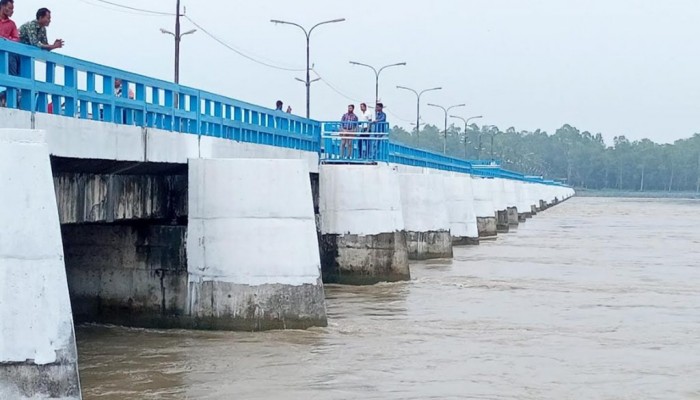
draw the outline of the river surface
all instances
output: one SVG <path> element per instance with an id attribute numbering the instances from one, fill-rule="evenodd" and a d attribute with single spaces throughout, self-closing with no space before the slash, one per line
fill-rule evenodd
<path id="1" fill-rule="evenodd" d="M 477 246 L 455 248 L 455 260 L 411 264 L 412 282 L 362 287 L 326 286 L 329 327 L 309 330 L 249 333 L 143 330 L 89 325 L 77 327 L 81 379 L 85 399 L 612 399 L 700 399 L 700 201 L 576 198 L 530 219 L 514 233 L 499 235 L 497 240 Z"/>

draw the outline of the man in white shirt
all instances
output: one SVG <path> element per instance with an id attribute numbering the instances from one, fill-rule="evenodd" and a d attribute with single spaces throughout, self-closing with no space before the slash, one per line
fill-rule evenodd
<path id="1" fill-rule="evenodd" d="M 374 119 L 374 113 L 368 110 L 366 103 L 361 103 L 360 106 L 361 114 L 360 112 L 361 132 L 369 132 L 370 130 L 371 123 Z M 368 139 L 360 139 L 358 143 L 358 148 L 360 157 L 365 158 L 370 147 L 371 147 Z M 360 138 L 367 138 L 371 135 L 367 134 L 359 134 Z"/>

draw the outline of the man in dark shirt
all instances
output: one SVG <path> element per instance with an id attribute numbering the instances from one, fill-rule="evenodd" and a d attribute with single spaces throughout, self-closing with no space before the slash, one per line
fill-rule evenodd
<path id="1" fill-rule="evenodd" d="M 48 44 L 46 28 L 50 25 L 51 19 L 51 13 L 49 9 L 45 8 L 42 8 L 37 11 L 35 20 L 28 22 L 22 25 L 19 30 L 19 34 L 20 42 L 29 45 L 38 47 L 48 51 L 64 47 L 64 41 L 61 39 L 56 39 L 53 44 Z"/>
<path id="2" fill-rule="evenodd" d="M 358 118 L 356 114 L 354 114 L 354 105 L 350 104 L 348 107 L 348 111 L 341 118 L 341 135 L 340 157 L 345 158 L 346 150 L 347 148 L 347 158 L 352 157 L 353 147 L 353 142 L 352 137 L 354 137 L 354 133 L 357 129 L 358 122 Z"/>
<path id="3" fill-rule="evenodd" d="M 374 131 L 380 133 L 387 133 L 386 122 L 386 115 L 383 111 L 383 103 L 376 103 L 376 115 L 374 123 L 375 128 Z"/>
<path id="4" fill-rule="evenodd" d="M 383 111 L 383 103 L 376 103 L 376 110 L 375 119 L 372 123 L 372 132 L 377 133 L 374 139 L 371 144 L 370 151 L 370 158 L 375 159 L 379 154 L 382 145 L 386 140 L 386 134 L 388 131 L 388 127 L 386 121 L 386 115 Z"/>

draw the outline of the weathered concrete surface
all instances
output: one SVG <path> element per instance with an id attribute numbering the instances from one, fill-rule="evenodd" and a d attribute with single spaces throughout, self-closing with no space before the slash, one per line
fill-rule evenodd
<path id="1" fill-rule="evenodd" d="M 454 255 L 452 247 L 453 243 L 452 236 L 449 230 L 442 231 L 423 231 L 419 232 L 411 231 L 406 231 L 406 236 L 408 255 L 409 260 L 424 260 L 440 258 L 450 258 Z"/>
<path id="2" fill-rule="evenodd" d="M 508 207 L 507 211 L 508 223 L 511 228 L 517 227 L 519 224 L 519 220 L 518 211 L 517 207 Z"/>
<path id="3" fill-rule="evenodd" d="M 524 213 L 519 213 L 518 216 L 519 222 L 522 223 L 526 222 L 527 220 L 532 218 L 532 216 L 533 216 L 531 212 L 522 212 Z"/>
<path id="4" fill-rule="evenodd" d="M 498 230 L 497 229 L 497 221 L 496 217 L 477 217 L 477 222 L 479 234 L 479 238 L 496 238 Z"/>
<path id="5" fill-rule="evenodd" d="M 109 222 L 148 219 L 176 220 L 186 215 L 187 176 L 183 175 L 129 175 L 74 173 L 56 173 L 54 177 L 54 181 L 60 219 L 62 223 Z"/>
<path id="6" fill-rule="evenodd" d="M 141 223 L 137 225 L 109 224 L 64 225 L 62 229 L 69 289 L 76 321 L 108 323 L 130 326 L 160 328 L 176 327 L 189 328 L 189 321 L 182 320 L 187 305 L 187 269 L 185 249 L 186 226 L 157 226 Z"/>
<path id="7" fill-rule="evenodd" d="M 330 282 L 353 284 L 371 284 L 383 281 L 410 280 L 407 248 L 402 211 L 398 174 L 386 165 L 345 165 L 321 164 L 320 181 L 321 256 L 324 280 Z"/>
<path id="8" fill-rule="evenodd" d="M 63 257 L 60 228 L 47 145 L 42 131 L 4 129 L 0 133 L 0 253 L 0 399 L 33 399 L 46 398 L 77 399 L 81 398 L 74 332 Z"/>
<path id="9" fill-rule="evenodd" d="M 190 307 L 197 312 L 186 317 L 189 326 L 198 329 L 256 331 L 275 329 L 304 329 L 314 326 L 327 326 L 325 299 L 323 295 L 321 278 L 314 284 L 291 285 L 285 284 L 271 284 L 249 285 L 213 280 L 204 281 L 190 286 Z"/>
<path id="10" fill-rule="evenodd" d="M 497 229 L 497 233 L 508 233 L 510 229 L 508 214 L 508 210 L 500 210 L 495 212 Z"/>
<path id="11" fill-rule="evenodd" d="M 405 173 L 399 175 L 402 214 L 405 225 L 408 254 L 409 259 L 419 260 L 452 257 L 452 242 L 450 236 L 450 224 L 447 207 L 447 201 L 445 191 L 445 178 L 437 174 L 427 174 Z"/>
<path id="12" fill-rule="evenodd" d="M 319 253 L 308 168 L 303 160 L 219 159 L 191 159 L 189 163 L 189 183 L 187 244 L 188 294 L 187 314 L 196 328 L 262 330 L 288 327 L 299 328 L 326 325 L 325 299 L 321 277 Z"/>
<path id="13" fill-rule="evenodd" d="M 355 285 L 367 285 L 385 281 L 389 282 L 407 280 L 411 279 L 408 267 L 408 252 L 405 232 L 401 232 L 385 233 L 373 235 L 352 235 L 324 234 L 321 238 L 321 247 L 323 271 L 323 280 L 327 283 L 337 283 Z"/>

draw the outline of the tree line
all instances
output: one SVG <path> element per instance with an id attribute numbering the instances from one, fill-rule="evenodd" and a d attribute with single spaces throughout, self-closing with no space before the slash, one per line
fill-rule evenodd
<path id="1" fill-rule="evenodd" d="M 696 133 L 690 138 L 678 140 L 671 144 L 659 144 L 647 139 L 631 141 L 624 136 L 616 136 L 611 146 L 606 145 L 600 133 L 594 134 L 587 131 L 582 132 L 570 125 L 564 125 L 551 135 L 543 131 L 518 131 L 511 127 L 502 132 L 497 126 L 471 124 L 466 130 L 454 125 L 447 128 L 446 154 L 453 157 L 469 159 L 500 160 L 504 168 L 532 175 L 536 175 L 563 182 L 578 188 L 599 189 L 613 189 L 629 191 L 689 191 L 700 192 L 700 134 Z M 445 141 L 444 130 L 432 125 L 422 126 L 418 135 L 395 125 L 390 132 L 391 140 L 442 154 Z"/>

